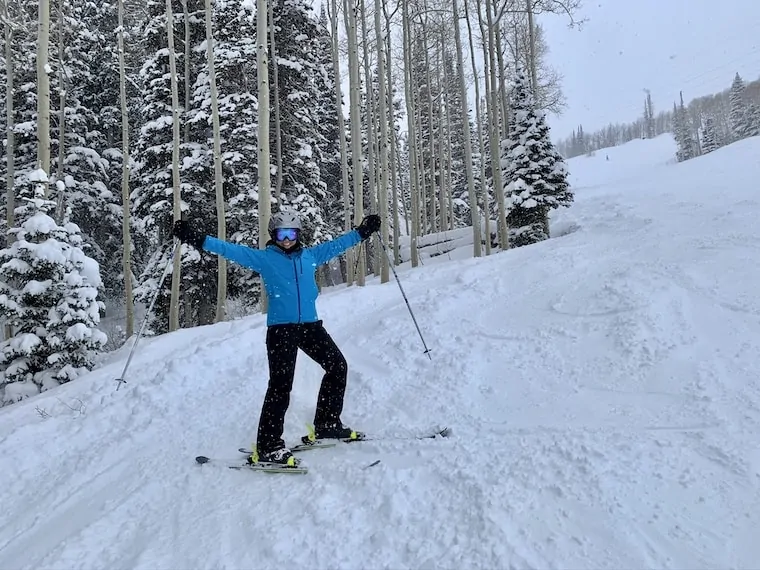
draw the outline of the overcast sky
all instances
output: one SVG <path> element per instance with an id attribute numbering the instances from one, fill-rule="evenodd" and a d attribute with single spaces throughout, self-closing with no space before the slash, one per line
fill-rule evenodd
<path id="1" fill-rule="evenodd" d="M 580 31 L 567 29 L 567 19 L 557 16 L 541 17 L 551 50 L 550 62 L 564 75 L 563 86 L 568 105 L 562 117 L 550 117 L 553 139 L 564 138 L 580 123 L 588 133 L 612 122 L 629 122 L 642 115 L 646 88 L 651 90 L 656 112 L 671 107 L 682 89 L 685 101 L 729 87 L 737 70 L 746 81 L 760 78 L 760 0 L 591 0 L 585 0 L 582 16 L 589 20 Z"/>
<path id="2" fill-rule="evenodd" d="M 682 89 L 686 103 L 696 97 L 713 93 L 729 87 L 737 70 L 746 81 L 760 78 L 760 0 L 583 0 L 584 7 L 579 16 L 586 20 L 581 29 L 568 29 L 566 17 L 547 15 L 538 18 L 545 29 L 550 48 L 549 61 L 563 76 L 563 88 L 568 105 L 561 116 L 549 116 L 553 140 L 568 137 L 577 125 L 582 124 L 586 132 L 592 132 L 611 123 L 628 123 L 643 115 L 645 89 L 651 90 L 655 113 L 672 106 Z M 318 15 L 322 0 L 311 0 Z M 344 61 L 344 92 L 347 93 L 347 75 Z"/>

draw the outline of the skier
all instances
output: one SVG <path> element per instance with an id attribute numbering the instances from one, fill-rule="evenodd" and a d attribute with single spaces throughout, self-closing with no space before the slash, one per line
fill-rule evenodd
<path id="1" fill-rule="evenodd" d="M 361 439 L 363 434 L 343 425 L 340 419 L 347 379 L 347 361 L 318 318 L 315 303 L 318 293 L 315 277 L 316 268 L 380 230 L 381 221 L 378 215 L 367 215 L 358 227 L 334 240 L 311 247 L 303 247 L 301 243 L 302 223 L 296 213 L 285 211 L 272 215 L 268 227 L 270 238 L 264 251 L 227 242 L 194 231 L 185 220 L 176 221 L 172 232 L 180 241 L 196 248 L 220 255 L 261 274 L 269 301 L 266 342 L 269 370 L 269 382 L 260 417 L 256 443 L 248 463 L 274 463 L 296 468 L 300 462 L 285 445 L 282 436 L 293 383 L 298 348 L 318 363 L 326 371 L 320 386 L 314 419 L 314 431 L 304 441 L 326 439 Z"/>

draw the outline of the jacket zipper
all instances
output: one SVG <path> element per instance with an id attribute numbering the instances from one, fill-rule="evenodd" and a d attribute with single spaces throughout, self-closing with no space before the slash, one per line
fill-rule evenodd
<path id="1" fill-rule="evenodd" d="M 300 288 L 299 284 L 298 275 L 295 258 L 293 260 L 294 272 L 297 290 L 298 308 L 298 323 L 300 324 L 302 319 L 301 318 L 301 311 L 300 292 Z"/>

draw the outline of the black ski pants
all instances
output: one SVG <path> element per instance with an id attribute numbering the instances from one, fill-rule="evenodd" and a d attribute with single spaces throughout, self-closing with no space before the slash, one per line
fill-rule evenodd
<path id="1" fill-rule="evenodd" d="M 347 378 L 347 362 L 340 350 L 325 329 L 321 320 L 313 323 L 273 325 L 267 329 L 266 343 L 270 378 L 262 409 L 258 428 L 257 445 L 260 452 L 270 451 L 284 446 L 283 435 L 285 415 L 289 405 L 295 370 L 298 350 L 300 349 L 322 367 L 325 372 L 319 392 L 314 420 L 314 425 L 318 427 L 340 423 Z"/>

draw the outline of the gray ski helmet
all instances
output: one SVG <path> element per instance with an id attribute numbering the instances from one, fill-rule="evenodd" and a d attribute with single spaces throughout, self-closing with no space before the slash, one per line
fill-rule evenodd
<path id="1" fill-rule="evenodd" d="M 296 229 L 300 232 L 302 229 L 301 221 L 297 213 L 293 211 L 281 211 L 271 216 L 269 221 L 268 228 L 271 237 L 275 232 L 275 230 L 280 228 L 285 229 Z"/>

